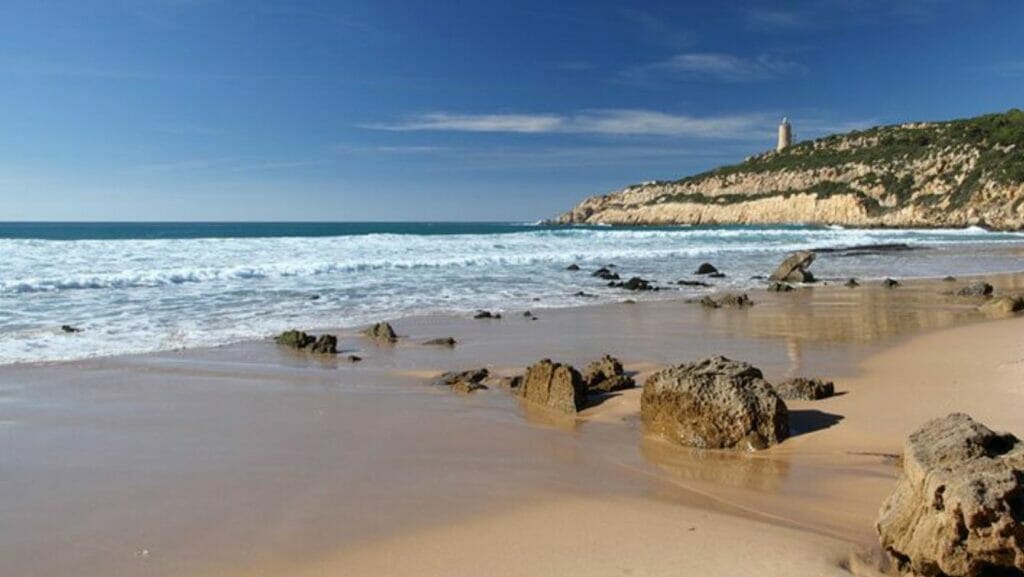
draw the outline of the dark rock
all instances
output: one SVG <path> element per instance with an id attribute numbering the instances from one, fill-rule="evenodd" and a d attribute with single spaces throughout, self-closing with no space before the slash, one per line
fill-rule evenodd
<path id="1" fill-rule="evenodd" d="M 78 333 L 82 332 L 82 329 L 71 325 L 65 324 L 61 326 L 61 331 L 65 333 L 71 334 Z"/>
<path id="2" fill-rule="evenodd" d="M 322 297 L 321 296 L 317 294 L 314 294 L 309 297 L 309 300 L 314 301 L 318 300 Z"/>
<path id="3" fill-rule="evenodd" d="M 794 378 L 778 384 L 774 386 L 775 391 L 785 400 L 818 400 L 830 397 L 834 395 L 834 383 L 830 381 L 825 381 L 820 379 Z"/>
<path id="4" fill-rule="evenodd" d="M 724 273 L 720 272 L 716 272 L 706 275 L 710 278 L 725 278 L 726 276 Z"/>
<path id="5" fill-rule="evenodd" d="M 625 299 L 621 302 L 624 304 L 636 304 L 637 301 L 633 299 Z"/>
<path id="6" fill-rule="evenodd" d="M 499 385 L 505 388 L 512 389 L 518 389 L 522 385 L 523 377 L 524 376 L 518 375 L 517 376 L 503 377 L 498 380 Z"/>
<path id="7" fill-rule="evenodd" d="M 479 310 L 474 314 L 473 319 L 500 319 L 502 318 L 500 313 L 493 313 L 489 311 L 485 310 Z"/>
<path id="8" fill-rule="evenodd" d="M 849 278 L 843 285 L 849 288 L 856 288 L 860 286 L 860 284 L 856 279 L 852 278 Z"/>
<path id="9" fill-rule="evenodd" d="M 315 342 L 315 337 L 299 330 L 290 330 L 282 333 L 274 339 L 277 344 L 297 349 L 302 349 Z"/>
<path id="10" fill-rule="evenodd" d="M 886 278 L 886 279 L 882 281 L 882 285 L 886 288 L 890 288 L 890 289 L 898 287 L 902 285 L 896 280 L 890 278 Z"/>
<path id="11" fill-rule="evenodd" d="M 393 343 L 397 341 L 397 336 L 390 324 L 386 322 L 379 322 L 363 331 L 364 335 L 379 342 L 386 343 Z"/>
<path id="12" fill-rule="evenodd" d="M 641 418 L 647 430 L 682 445 L 708 449 L 735 448 L 757 450 L 780 442 L 789 436 L 788 411 L 784 402 L 764 379 L 760 370 L 746 363 L 715 356 L 690 364 L 683 364 L 657 372 L 645 381 L 641 401 Z"/>
<path id="13" fill-rule="evenodd" d="M 598 296 L 597 295 L 589 293 L 587 293 L 583 291 L 579 291 L 573 294 L 573 296 L 580 297 L 592 298 L 596 298 Z"/>
<path id="14" fill-rule="evenodd" d="M 815 253 L 810 251 L 799 251 L 791 254 L 785 259 L 769 277 L 770 280 L 782 282 L 813 282 L 815 277 L 807 270 L 811 265 L 815 258 Z"/>
<path id="15" fill-rule="evenodd" d="M 789 292 L 795 289 L 791 284 L 776 282 L 772 282 L 768 285 L 767 290 L 769 292 Z"/>
<path id="16" fill-rule="evenodd" d="M 882 547 L 901 573 L 942 577 L 982 577 L 990 575 L 1022 575 L 1024 565 L 1024 444 L 1011 434 L 998 434 L 964 414 L 953 414 L 928 422 L 909 436 L 904 446 L 901 476 L 894 491 L 883 504 L 876 526 Z"/>
<path id="17" fill-rule="evenodd" d="M 526 317 L 531 318 L 534 316 L 532 312 L 528 310 L 522 313 L 522 316 Z"/>
<path id="18" fill-rule="evenodd" d="M 957 280 L 956 277 L 952 276 L 947 276 L 943 278 L 942 281 L 947 282 L 954 282 Z"/>
<path id="19" fill-rule="evenodd" d="M 635 381 L 624 372 L 621 362 L 617 359 L 605 354 L 600 360 L 591 363 L 587 366 L 582 375 L 584 384 L 589 392 L 611 392 L 635 387 Z"/>
<path id="20" fill-rule="evenodd" d="M 683 286 L 706 287 L 714 286 L 708 283 L 702 281 L 680 280 L 676 284 Z"/>
<path id="21" fill-rule="evenodd" d="M 448 386 L 456 393 L 464 394 L 487 388 L 483 381 L 489 377 L 490 374 L 487 368 L 481 368 L 459 372 L 448 372 L 441 375 L 437 380 L 437 384 L 441 385 Z"/>
<path id="22" fill-rule="evenodd" d="M 310 352 L 321 354 L 337 354 L 337 345 L 338 341 L 336 336 L 328 334 L 324 334 L 315 340 L 310 347 Z"/>
<path id="23" fill-rule="evenodd" d="M 427 340 L 422 344 L 429 346 L 443 346 L 452 347 L 456 346 L 457 342 L 455 338 L 449 337 L 444 337 L 442 338 L 438 338 Z"/>
<path id="24" fill-rule="evenodd" d="M 528 401 L 567 413 L 574 413 L 580 410 L 585 406 L 587 391 L 581 376 L 577 370 L 571 366 L 553 362 L 548 359 L 544 359 L 529 367 L 522 379 L 521 386 L 516 389 L 518 395 Z"/>
<path id="25" fill-rule="evenodd" d="M 579 265 L 578 265 L 574 263 L 566 267 L 566 270 L 571 271 L 579 271 L 580 269 Z"/>
<path id="26" fill-rule="evenodd" d="M 994 289 L 991 284 L 984 282 L 980 282 L 962 288 L 956 291 L 957 296 L 973 297 L 984 296 L 989 296 L 993 293 Z"/>
<path id="27" fill-rule="evenodd" d="M 706 262 L 700 264 L 694 273 L 694 274 L 699 275 L 705 275 L 717 273 L 719 272 L 717 268 L 710 263 Z"/>
<path id="28" fill-rule="evenodd" d="M 606 267 L 602 267 L 592 273 L 592 276 L 605 280 L 618 280 L 621 278 L 618 274 L 613 272 Z"/>
<path id="29" fill-rule="evenodd" d="M 362 361 L 362 358 L 356 355 L 349 355 L 347 358 L 349 361 L 354 363 Z"/>

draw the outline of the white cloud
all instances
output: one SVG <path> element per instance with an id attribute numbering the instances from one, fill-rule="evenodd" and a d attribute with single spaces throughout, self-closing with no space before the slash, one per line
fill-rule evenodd
<path id="1" fill-rule="evenodd" d="M 729 82 L 751 82 L 767 80 L 784 75 L 805 72 L 806 68 L 802 64 L 767 54 L 763 54 L 748 58 L 722 53 L 682 53 L 666 60 L 636 67 L 626 70 L 622 76 L 627 80 L 643 82 L 656 82 L 668 80 L 693 79 L 708 79 Z"/>
<path id="2" fill-rule="evenodd" d="M 733 138 L 750 136 L 751 131 L 765 130 L 768 120 L 762 114 L 698 117 L 647 110 L 627 109 L 583 111 L 571 114 L 468 114 L 441 112 L 418 115 L 396 123 L 371 125 L 365 127 L 379 130 L 400 131 L 441 131 L 542 134 L 549 133 L 614 135 L 645 135 L 710 138 Z"/>

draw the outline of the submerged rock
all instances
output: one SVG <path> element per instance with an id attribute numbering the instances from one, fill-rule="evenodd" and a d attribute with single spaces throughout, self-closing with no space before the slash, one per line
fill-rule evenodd
<path id="1" fill-rule="evenodd" d="M 379 322 L 363 331 L 364 335 L 379 342 L 386 343 L 393 343 L 397 341 L 397 336 L 390 324 L 386 322 Z"/>
<path id="2" fill-rule="evenodd" d="M 681 445 L 710 449 L 735 448 L 757 450 L 780 442 L 789 436 L 788 411 L 785 403 L 764 379 L 761 371 L 745 362 L 734 361 L 721 356 L 715 356 L 690 364 L 683 364 L 657 372 L 645 381 L 641 401 L 641 419 L 648 431 L 661 435 Z"/>
<path id="3" fill-rule="evenodd" d="M 437 383 L 451 388 L 454 393 L 466 394 L 488 388 L 483 382 L 489 377 L 490 374 L 487 368 L 480 368 L 459 372 L 448 372 L 443 374 L 438 378 Z"/>
<path id="4" fill-rule="evenodd" d="M 825 381 L 820 379 L 794 378 L 777 384 L 773 387 L 780 397 L 786 400 L 818 400 L 830 397 L 834 395 L 834 383 L 830 381 Z"/>
<path id="5" fill-rule="evenodd" d="M 791 254 L 783 261 L 769 277 L 770 280 L 783 282 L 813 282 L 815 277 L 807 270 L 811 265 L 815 258 L 815 253 L 811 251 L 799 251 Z"/>
<path id="6" fill-rule="evenodd" d="M 321 354 L 337 354 L 337 345 L 338 341 L 336 336 L 328 334 L 324 334 L 315 340 L 310 347 L 310 352 Z"/>
<path id="7" fill-rule="evenodd" d="M 502 317 L 500 313 L 493 313 L 487 310 L 479 310 L 474 314 L 473 319 L 501 319 Z"/>
<path id="8" fill-rule="evenodd" d="M 699 275 L 707 275 L 717 273 L 719 272 L 717 268 L 710 263 L 706 262 L 700 264 L 694 273 L 694 274 Z"/>
<path id="9" fill-rule="evenodd" d="M 427 346 L 443 346 L 452 347 L 456 346 L 457 342 L 453 337 L 445 337 L 441 338 L 437 338 L 428 340 L 422 343 Z"/>
<path id="10" fill-rule="evenodd" d="M 649 281 L 640 277 L 631 277 L 628 281 L 619 283 L 613 282 L 609 283 L 609 286 L 615 288 L 620 288 L 635 291 L 643 291 L 658 290 Z"/>
<path id="11" fill-rule="evenodd" d="M 791 284 L 776 282 L 772 282 L 768 285 L 767 290 L 769 292 L 789 292 L 795 289 Z"/>
<path id="12" fill-rule="evenodd" d="M 634 388 L 636 383 L 632 378 L 625 374 L 622 364 L 617 358 L 605 354 L 602 358 L 589 364 L 584 371 L 582 376 L 585 387 L 590 393 L 602 393 Z"/>
<path id="13" fill-rule="evenodd" d="M 1024 444 L 1011 434 L 997 434 L 965 414 L 958 413 L 930 421 L 910 435 L 904 446 L 902 474 L 894 491 L 883 504 L 876 526 L 882 547 L 901 572 L 928 576 L 975 577 L 990 575 L 1020 575 L 1024 567 Z"/>
<path id="14" fill-rule="evenodd" d="M 714 286 L 708 283 L 702 281 L 680 280 L 676 284 L 683 286 L 708 287 Z"/>
<path id="15" fill-rule="evenodd" d="M 579 271 L 580 269 L 579 265 L 578 265 L 574 263 L 567 266 L 566 269 L 568 271 Z"/>
<path id="16" fill-rule="evenodd" d="M 283 332 L 274 339 L 277 344 L 297 349 L 302 349 L 315 342 L 315 337 L 299 330 L 288 330 Z"/>
<path id="17" fill-rule="evenodd" d="M 586 402 L 587 391 L 580 373 L 572 366 L 559 363 L 555 363 L 548 359 L 544 359 L 528 368 L 521 380 L 520 386 L 515 389 L 518 395 L 528 401 L 567 413 L 575 413 L 583 408 Z"/>
<path id="18" fill-rule="evenodd" d="M 745 294 L 727 293 L 718 297 L 706 296 L 696 301 L 704 307 L 714 309 L 727 307 L 742 308 L 753 306 L 753 301 Z"/>
<path id="19" fill-rule="evenodd" d="M 974 297 L 983 296 L 989 296 L 993 293 L 994 288 L 991 284 L 984 282 L 979 282 L 961 288 L 955 292 L 956 296 Z"/>
<path id="20" fill-rule="evenodd" d="M 65 324 L 60 327 L 62 332 L 70 334 L 78 333 L 82 332 L 82 329 L 71 325 Z"/>

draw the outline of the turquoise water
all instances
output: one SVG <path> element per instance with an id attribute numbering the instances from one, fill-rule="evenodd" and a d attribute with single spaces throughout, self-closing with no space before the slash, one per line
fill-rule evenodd
<path id="1" fill-rule="evenodd" d="M 57 360 L 221 344 L 266 336 L 291 327 L 310 328 L 353 325 L 417 314 L 467 314 L 476 309 L 515 310 L 620 301 L 624 298 L 654 299 L 686 297 L 718 289 L 757 290 L 764 282 L 750 277 L 767 274 L 785 254 L 792 250 L 897 243 L 921 249 L 859 256 L 821 253 L 813 269 L 822 278 L 920 277 L 1009 271 L 1023 268 L 1010 247 L 1024 246 L 1024 235 L 977 230 L 862 230 L 816 227 L 560 227 L 505 223 L 0 223 L 0 363 Z M 663 292 L 634 294 L 610 287 L 587 272 L 613 263 L 625 280 L 634 275 L 657 281 Z M 727 274 L 710 289 L 679 286 L 674 281 L 695 278 L 690 274 L 703 261 L 711 261 Z M 83 332 L 69 336 L 59 331 L 62 323 L 81 327 Z M 580 273 L 565 270 L 572 263 L 580 264 Z M 596 297 L 577 296 L 580 290 Z"/>

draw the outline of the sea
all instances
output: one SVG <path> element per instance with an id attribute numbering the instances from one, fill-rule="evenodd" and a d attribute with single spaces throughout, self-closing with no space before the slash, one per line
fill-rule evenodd
<path id="1" fill-rule="evenodd" d="M 1022 232 L 990 232 L 979 228 L 912 230 L 795 226 L 710 226 L 646 227 L 552 226 L 528 223 L 421 223 L 0 223 L 0 364 L 59 361 L 103 356 L 218 345 L 266 337 L 290 328 L 344 327 L 414 315 L 447 314 L 466 315 L 480 309 L 504 312 L 638 300 L 694 297 L 712 290 L 763 290 L 765 276 L 788 252 L 804 249 L 833 249 L 872 245 L 901 245 L 915 250 L 823 252 L 811 269 L 825 280 L 935 277 L 1024 270 Z M 625 280 L 635 275 L 655 281 L 662 291 L 634 293 L 611 287 L 589 273 L 610 264 Z M 678 286 L 675 281 L 700 279 L 692 274 L 701 262 L 711 262 L 727 276 L 711 280 L 715 288 Z M 65 333 L 61 325 L 71 325 L 82 332 Z M 581 271 L 566 270 L 575 263 Z"/>

